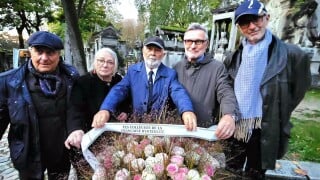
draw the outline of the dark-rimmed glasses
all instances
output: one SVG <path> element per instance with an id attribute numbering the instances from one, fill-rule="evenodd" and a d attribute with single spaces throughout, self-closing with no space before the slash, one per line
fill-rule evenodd
<path id="1" fill-rule="evenodd" d="M 185 39 L 184 41 L 185 45 L 188 45 L 189 46 L 193 44 L 194 43 L 196 45 L 201 45 L 208 40 L 195 40 Z"/>
<path id="2" fill-rule="evenodd" d="M 253 23 L 255 25 L 260 25 L 262 23 L 263 19 L 263 18 L 265 15 L 258 16 L 254 15 L 245 15 L 242 17 L 240 17 L 237 23 L 241 28 L 248 28 L 251 23 Z"/>

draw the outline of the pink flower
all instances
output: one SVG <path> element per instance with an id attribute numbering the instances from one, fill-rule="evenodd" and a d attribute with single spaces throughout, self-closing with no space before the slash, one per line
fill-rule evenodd
<path id="1" fill-rule="evenodd" d="M 103 163 L 105 168 L 108 169 L 112 168 L 112 163 L 113 165 L 112 160 L 112 154 L 110 153 L 105 153 L 104 156 Z"/>
<path id="2" fill-rule="evenodd" d="M 152 142 L 150 141 L 152 140 L 145 138 L 141 141 L 140 140 L 140 144 L 144 147 Z"/>
<path id="3" fill-rule="evenodd" d="M 206 174 L 205 174 L 201 176 L 201 180 L 211 180 L 211 177 Z"/>
<path id="4" fill-rule="evenodd" d="M 178 165 L 179 166 L 183 165 L 184 158 L 182 156 L 178 155 L 173 155 L 170 160 L 172 164 L 173 163 L 174 163 Z"/>
<path id="5" fill-rule="evenodd" d="M 135 176 L 134 174 L 133 180 L 142 180 L 141 174 L 136 174 Z"/>
<path id="6" fill-rule="evenodd" d="M 189 170 L 188 168 L 184 167 L 180 167 L 178 171 L 180 173 L 186 173 L 187 174 Z"/>
<path id="7" fill-rule="evenodd" d="M 156 176 L 161 176 L 163 174 L 164 170 L 164 165 L 162 164 L 155 164 L 153 167 L 153 172 L 154 172 Z"/>
<path id="8" fill-rule="evenodd" d="M 174 174 L 173 179 L 174 180 L 187 180 L 187 174 L 182 172 L 177 172 L 179 173 Z"/>
<path id="9" fill-rule="evenodd" d="M 114 179 L 117 180 L 129 180 L 130 176 L 130 172 L 126 169 L 124 168 L 122 169 L 117 171 Z"/>
<path id="10" fill-rule="evenodd" d="M 206 164 L 204 168 L 204 174 L 205 172 L 208 176 L 213 177 L 215 172 L 215 170 L 213 166 L 209 164 Z"/>
<path id="11" fill-rule="evenodd" d="M 177 164 L 171 163 L 167 166 L 167 168 L 166 169 L 169 175 L 171 176 L 178 172 L 179 167 L 178 166 Z"/>

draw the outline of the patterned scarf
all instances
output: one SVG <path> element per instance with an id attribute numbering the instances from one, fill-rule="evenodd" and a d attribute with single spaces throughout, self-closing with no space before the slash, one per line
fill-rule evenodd
<path id="1" fill-rule="evenodd" d="M 238 72 L 235 79 L 235 94 L 238 102 L 241 115 L 240 119 L 237 123 L 237 126 L 234 137 L 238 139 L 246 142 L 250 139 L 253 129 L 257 129 L 261 128 L 262 110 L 262 98 L 260 92 L 260 86 L 267 64 L 268 52 L 268 48 L 272 40 L 272 36 L 271 32 L 267 30 L 264 39 L 254 45 L 249 44 L 245 38 L 242 42 L 243 46 L 242 59 Z"/>
<path id="2" fill-rule="evenodd" d="M 59 69 L 56 70 L 54 74 L 41 73 L 37 72 L 32 64 L 32 63 L 31 59 L 28 63 L 28 69 L 39 81 L 40 87 L 43 93 L 47 96 L 52 97 L 56 96 L 61 88 L 62 83 L 62 79 L 57 75 L 59 73 Z"/>

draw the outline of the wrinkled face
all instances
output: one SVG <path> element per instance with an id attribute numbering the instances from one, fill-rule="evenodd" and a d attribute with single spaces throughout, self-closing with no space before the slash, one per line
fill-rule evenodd
<path id="1" fill-rule="evenodd" d="M 153 45 L 143 46 L 143 55 L 145 63 L 146 64 L 148 68 L 153 69 L 157 68 L 161 64 L 162 58 L 163 58 L 165 54 L 163 49 L 162 49 L 157 46 Z"/>
<path id="2" fill-rule="evenodd" d="M 110 53 L 102 51 L 96 55 L 95 64 L 94 69 L 95 67 L 95 72 L 96 72 L 98 76 L 103 78 L 112 77 L 114 73 L 115 67 L 115 61 Z"/>
<path id="3" fill-rule="evenodd" d="M 187 31 L 184 36 L 184 40 L 185 54 L 188 60 L 191 61 L 195 61 L 205 53 L 206 49 L 208 46 L 208 40 L 206 36 L 206 32 L 205 32 L 201 30 L 189 30 L 191 31 Z"/>
<path id="4" fill-rule="evenodd" d="M 237 23 L 238 27 L 241 32 L 246 38 L 250 44 L 255 44 L 261 40 L 262 40 L 266 31 L 266 28 L 268 24 L 270 15 L 263 15 L 259 16 L 253 15 L 244 15 L 240 17 Z"/>
<path id="5" fill-rule="evenodd" d="M 41 73 L 49 73 L 55 71 L 58 65 L 60 58 L 60 51 L 48 48 L 49 47 L 39 46 L 34 46 L 36 47 L 31 47 L 31 49 L 30 51 L 32 63 L 34 67 L 36 70 L 37 71 Z"/>

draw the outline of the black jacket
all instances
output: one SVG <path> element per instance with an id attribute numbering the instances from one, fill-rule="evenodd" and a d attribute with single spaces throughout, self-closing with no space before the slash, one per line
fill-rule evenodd
<path id="1" fill-rule="evenodd" d="M 112 78 L 111 82 L 109 83 L 102 81 L 97 75 L 90 72 L 82 76 L 76 81 L 72 91 L 71 97 L 71 101 L 72 105 L 71 107 L 70 119 L 74 119 L 81 120 L 84 126 L 84 130 L 87 131 L 92 128 L 91 126 L 94 115 L 100 110 L 100 106 L 112 87 L 116 84 L 122 80 L 122 76 L 116 73 Z M 128 113 L 130 109 L 130 101 L 126 99 L 118 108 L 118 112 L 114 115 L 117 116 L 119 113 L 124 112 Z M 111 119 L 114 120 L 114 118 Z"/>
<path id="2" fill-rule="evenodd" d="M 263 103 L 262 105 L 263 111 L 261 127 L 261 153 L 262 169 L 274 169 L 276 160 L 282 157 L 286 153 L 292 125 L 290 122 L 290 117 L 292 112 L 303 98 L 311 83 L 310 62 L 307 54 L 305 53 L 297 46 L 285 43 L 274 36 L 269 47 L 268 62 L 260 87 L 260 91 L 263 99 Z M 228 70 L 230 77 L 234 81 L 241 62 L 242 46 L 234 53 L 226 58 L 224 62 Z"/>

